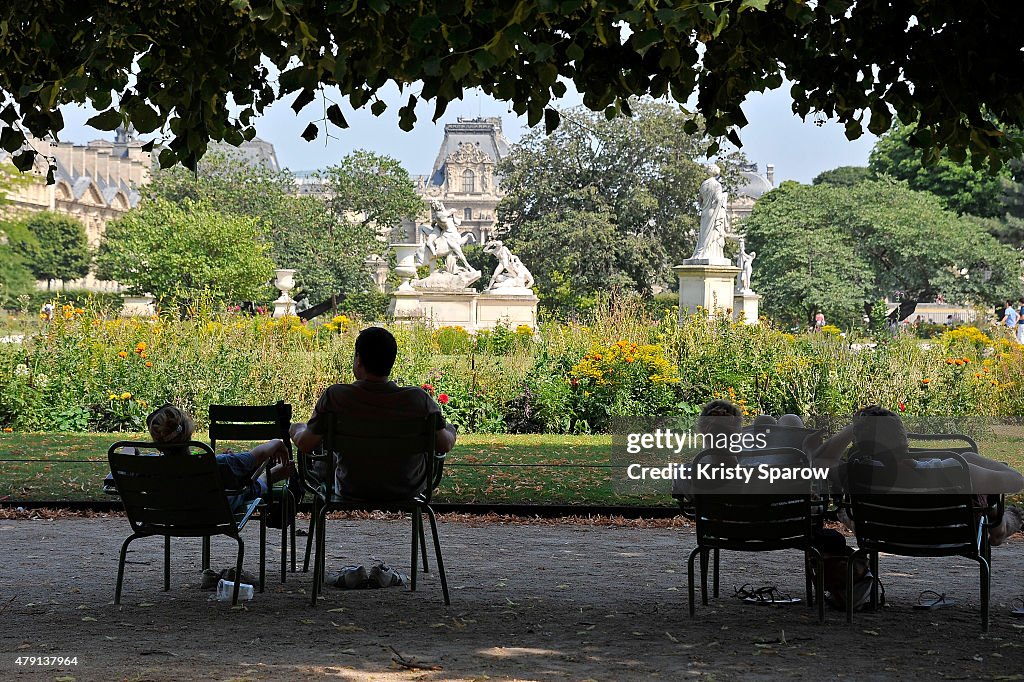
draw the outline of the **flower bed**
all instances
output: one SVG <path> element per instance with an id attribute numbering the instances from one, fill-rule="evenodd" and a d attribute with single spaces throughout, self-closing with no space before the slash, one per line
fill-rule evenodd
<path id="1" fill-rule="evenodd" d="M 1020 345 L 969 326 L 947 332 L 927 343 L 901 336 L 861 350 L 852 340 L 832 333 L 793 336 L 763 324 L 751 327 L 699 315 L 678 324 L 673 312 L 651 320 L 640 307 L 625 305 L 595 315 L 584 324 L 544 323 L 539 330 L 500 328 L 477 335 L 456 327 L 395 326 L 400 352 L 393 377 L 402 384 L 429 385 L 449 419 L 468 432 L 590 433 L 607 431 L 612 416 L 652 416 L 693 411 L 711 398 L 729 398 L 749 413 L 846 414 L 873 402 L 913 415 L 1021 415 L 1024 359 Z M 171 401 L 194 414 L 201 427 L 211 403 L 263 404 L 283 400 L 293 403 L 297 419 L 308 414 L 323 388 L 336 381 L 350 381 L 353 344 L 361 322 L 340 316 L 315 328 L 295 318 L 248 317 L 234 312 L 193 314 L 190 318 L 107 318 L 88 309 L 65 307 L 49 322 L 39 320 L 22 343 L 0 344 L 0 428 L 22 431 L 138 431 L 152 406 Z"/>

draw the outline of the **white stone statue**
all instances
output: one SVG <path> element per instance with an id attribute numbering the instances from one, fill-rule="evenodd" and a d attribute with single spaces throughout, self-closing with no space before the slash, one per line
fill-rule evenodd
<path id="1" fill-rule="evenodd" d="M 724 257 L 724 247 L 728 230 L 728 219 L 726 211 L 728 196 L 718 179 L 721 173 L 720 167 L 713 163 L 709 168 L 710 176 L 699 187 L 699 197 L 701 214 L 700 227 L 696 247 L 690 260 L 701 260 L 713 265 L 731 265 L 730 261 Z"/>
<path id="2" fill-rule="evenodd" d="M 487 286 L 486 291 L 519 289 L 528 291 L 534 284 L 534 279 L 532 275 L 518 257 L 511 253 L 501 240 L 490 240 L 484 247 L 485 252 L 494 255 L 498 262 Z"/>
<path id="3" fill-rule="evenodd" d="M 454 209 L 448 211 L 440 199 L 432 199 L 430 203 L 431 209 L 431 225 L 418 227 L 425 237 L 425 243 L 416 251 L 415 260 L 416 266 L 429 265 L 432 273 L 426 278 L 414 281 L 412 286 L 417 289 L 453 289 L 465 288 L 477 280 L 482 274 L 470 265 L 463 252 L 462 246 L 476 242 L 472 233 L 463 234 L 458 230 L 461 220 Z M 446 272 L 437 272 L 438 262 L 443 263 Z"/>
<path id="4" fill-rule="evenodd" d="M 751 285 L 752 269 L 752 261 L 757 257 L 757 252 L 747 252 L 745 249 L 745 241 L 740 239 L 736 265 L 740 268 L 739 278 L 737 290 L 742 293 L 752 293 Z"/>

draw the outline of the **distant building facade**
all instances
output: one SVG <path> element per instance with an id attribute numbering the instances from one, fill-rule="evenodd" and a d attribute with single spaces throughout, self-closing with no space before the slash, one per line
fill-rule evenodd
<path id="1" fill-rule="evenodd" d="M 760 174 L 756 163 L 742 165 L 740 172 L 741 180 L 736 191 L 731 194 L 727 207 L 730 224 L 735 225 L 744 218 L 750 215 L 756 202 L 763 194 L 774 189 L 775 181 L 775 168 L 773 164 L 767 164 L 765 174 Z"/>
<path id="2" fill-rule="evenodd" d="M 33 182 L 18 186 L 7 197 L 6 214 L 13 215 L 27 212 L 50 211 L 74 217 L 84 225 L 89 246 L 96 248 L 108 224 L 139 204 L 141 196 L 139 189 L 150 182 L 155 160 L 155 155 L 142 150 L 144 142 L 139 140 L 133 129 L 117 128 L 114 140 L 94 140 L 82 145 L 66 142 L 55 143 L 49 140 L 31 139 L 30 144 L 38 153 L 31 174 L 37 179 Z M 266 165 L 276 171 L 279 167 L 274 146 L 257 137 L 238 148 L 212 142 L 209 148 L 231 155 L 237 155 L 254 164 Z M 57 283 L 68 287 L 92 289 L 98 291 L 119 291 L 118 283 L 97 279 L 91 274 L 75 282 Z M 50 156 L 54 165 L 54 184 L 46 185 L 46 178 L 50 162 Z"/>
<path id="3" fill-rule="evenodd" d="M 429 212 L 426 208 L 426 202 L 432 199 L 440 199 L 447 209 L 454 209 L 461 220 L 460 231 L 473 233 L 480 244 L 493 237 L 496 225 L 496 207 L 503 195 L 496 169 L 499 162 L 510 153 L 510 145 L 502 131 L 502 122 L 499 117 L 461 118 L 444 126 L 444 137 L 430 174 L 413 177 L 417 193 L 425 199 L 425 212 L 420 222 L 425 222 Z M 408 238 L 419 241 L 423 238 L 411 224 L 406 225 Z"/>

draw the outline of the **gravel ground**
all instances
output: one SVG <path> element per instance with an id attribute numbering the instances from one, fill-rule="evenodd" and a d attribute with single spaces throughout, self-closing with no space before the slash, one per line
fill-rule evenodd
<path id="1" fill-rule="evenodd" d="M 237 610 L 199 590 L 199 540 L 173 540 L 171 591 L 162 592 L 162 541 L 136 540 L 129 555 L 122 606 L 112 605 L 118 547 L 131 530 L 119 516 L 42 518 L 32 512 L 0 518 L 0 680 L 292 680 L 319 677 L 347 680 L 446 680 L 819 679 L 823 677 L 1024 680 L 1024 620 L 1010 617 L 1013 600 L 1024 593 L 1024 542 L 1020 536 L 994 551 L 991 632 L 981 634 L 976 565 L 964 559 L 927 560 L 882 556 L 880 569 L 889 605 L 879 613 L 858 613 L 851 629 L 840 612 L 828 612 L 823 626 L 805 605 L 759 606 L 728 597 L 740 584 L 772 584 L 797 597 L 804 591 L 799 553 L 723 554 L 722 597 L 687 617 L 685 556 L 693 545 L 692 530 L 679 521 L 651 523 L 442 518 L 440 528 L 453 606 L 445 608 L 436 574 L 427 575 L 416 594 L 401 588 L 349 591 L 330 588 L 315 609 L 308 602 L 311 574 L 289 574 L 286 585 L 274 580 L 279 554 L 274 536 L 269 537 L 268 590 Z M 392 518 L 330 520 L 328 568 L 380 559 L 408 571 L 408 521 Z M 920 612 L 911 608 L 925 588 L 938 590 L 957 602 L 953 608 Z M 214 566 L 232 565 L 232 541 L 214 541 Z M 77 657 L 77 664 L 18 665 L 19 657 Z M 255 527 L 246 529 L 247 569 L 255 569 L 259 537 Z"/>

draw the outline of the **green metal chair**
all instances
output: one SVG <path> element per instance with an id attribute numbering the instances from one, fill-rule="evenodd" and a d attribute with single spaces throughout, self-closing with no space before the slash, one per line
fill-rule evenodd
<path id="1" fill-rule="evenodd" d="M 277 438 L 282 439 L 291 454 L 292 448 L 289 433 L 292 415 L 292 405 L 280 401 L 275 404 L 262 406 L 228 405 L 209 405 L 209 433 L 212 448 L 216 453 L 218 441 L 266 441 Z M 288 484 L 284 483 L 270 490 L 270 497 L 259 508 L 260 517 L 266 516 L 267 525 L 281 528 L 281 583 L 286 582 L 289 531 L 290 529 L 291 571 L 296 572 L 296 544 L 295 513 L 301 500 L 301 494 L 297 500 Z M 209 542 L 205 539 L 203 549 L 203 569 L 209 568 Z"/>
<path id="2" fill-rule="evenodd" d="M 708 604 L 708 559 L 714 553 L 714 596 L 718 597 L 719 550 L 754 552 L 794 549 L 804 551 L 807 606 L 812 607 L 817 602 L 819 621 L 824 621 L 824 570 L 822 553 L 813 545 L 814 518 L 811 490 L 780 490 L 780 494 L 755 494 L 741 481 L 724 481 L 706 485 L 696 485 L 690 497 L 696 528 L 697 545 L 688 556 L 688 592 L 690 617 L 695 616 L 695 560 L 699 556 L 701 560 L 701 598 L 704 605 Z M 800 468 L 808 466 L 807 456 L 801 451 L 790 447 L 736 453 L 720 450 L 705 450 L 694 459 L 693 467 L 725 458 L 731 462 L 752 459 L 771 466 Z M 816 569 L 812 580 L 811 566 Z"/>
<path id="3" fill-rule="evenodd" d="M 120 604 L 125 563 L 128 547 L 135 539 L 154 536 L 164 536 L 164 591 L 170 590 L 170 537 L 201 537 L 206 543 L 213 535 L 225 535 L 235 540 L 238 545 L 235 574 L 241 576 L 244 545 L 239 533 L 261 501 L 259 497 L 249 502 L 245 510 L 236 516 L 232 512 L 224 490 L 213 450 L 207 444 L 192 441 L 180 446 L 188 449 L 189 454 L 155 454 L 156 446 L 153 442 L 119 441 L 110 446 L 107 454 L 111 470 L 133 532 L 123 543 L 120 553 L 114 603 Z M 261 564 L 265 541 L 265 524 L 260 525 Z M 240 580 L 236 578 L 232 604 L 237 603 Z"/>
<path id="4" fill-rule="evenodd" d="M 326 550 L 326 514 L 331 511 L 372 510 L 393 510 L 409 512 L 412 519 L 411 550 L 411 590 L 415 591 L 417 583 L 417 554 L 421 553 L 423 572 L 429 572 L 422 512 L 426 513 L 430 524 L 440 580 L 445 604 L 451 605 L 438 533 L 435 513 L 430 504 L 432 492 L 441 480 L 445 455 L 436 453 L 437 415 L 408 419 L 376 420 L 357 419 L 343 415 L 333 415 L 327 426 L 322 455 L 299 455 L 300 471 L 312 490 L 316 490 L 313 500 L 313 508 L 316 552 L 311 602 L 314 607 L 324 581 Z M 344 467 L 346 482 L 350 490 L 360 490 L 359 498 L 347 497 L 335 490 L 334 453 L 338 453 L 340 466 Z M 422 483 L 414 489 L 403 488 L 405 479 L 395 473 L 411 470 L 422 471 Z M 325 462 L 330 473 L 323 482 L 311 474 L 312 462 Z"/>
<path id="5" fill-rule="evenodd" d="M 918 557 L 962 556 L 979 564 L 982 631 L 988 632 L 991 572 L 991 549 L 988 542 L 988 510 L 976 508 L 967 462 L 957 452 L 915 450 L 913 459 L 954 461 L 955 465 L 938 468 L 913 469 L 894 461 L 877 461 L 861 454 L 850 459 L 847 471 L 850 514 L 854 522 L 858 548 L 849 562 L 848 585 L 853 583 L 853 567 L 857 555 L 868 555 L 873 575 L 878 576 L 878 557 L 880 552 L 901 556 Z M 853 624 L 853 600 L 847 600 L 847 623 Z M 877 607 L 877 583 L 872 586 L 871 605 Z"/>

